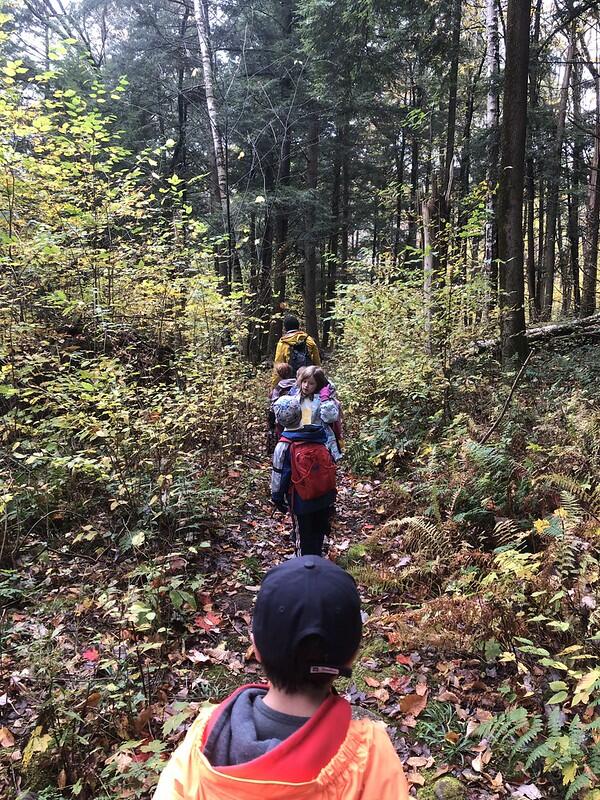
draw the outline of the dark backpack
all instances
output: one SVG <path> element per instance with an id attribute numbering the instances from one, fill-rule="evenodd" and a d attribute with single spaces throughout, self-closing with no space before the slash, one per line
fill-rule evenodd
<path id="1" fill-rule="evenodd" d="M 310 441 L 302 442 L 293 441 L 283 436 L 280 441 L 289 442 L 290 448 L 292 492 L 297 492 L 300 498 L 305 501 L 316 499 L 336 489 L 336 468 L 329 450 L 323 443 Z"/>
<path id="2" fill-rule="evenodd" d="M 307 344 L 307 337 L 304 337 L 304 339 L 300 339 L 296 344 L 290 344 L 290 358 L 289 363 L 294 377 L 295 377 L 299 369 L 312 365 L 312 361 Z"/>

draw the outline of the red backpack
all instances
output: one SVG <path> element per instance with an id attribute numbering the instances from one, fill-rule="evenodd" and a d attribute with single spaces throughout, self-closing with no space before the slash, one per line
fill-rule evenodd
<path id="1" fill-rule="evenodd" d="M 305 501 L 316 499 L 336 489 L 336 469 L 335 464 L 329 451 L 323 443 L 307 441 L 293 441 L 283 436 L 280 441 L 289 443 L 290 447 L 291 469 L 292 491 L 297 492 L 300 498 Z"/>

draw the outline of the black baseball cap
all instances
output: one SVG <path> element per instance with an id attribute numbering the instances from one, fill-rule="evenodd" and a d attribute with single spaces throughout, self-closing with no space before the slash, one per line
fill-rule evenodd
<path id="1" fill-rule="evenodd" d="M 266 664 L 279 671 L 284 671 L 293 663 L 297 646 L 308 636 L 318 635 L 324 644 L 326 656 L 321 663 L 310 665 L 308 673 L 350 676 L 351 672 L 346 666 L 357 651 L 361 639 L 362 625 L 359 594 L 354 580 L 349 574 L 329 560 L 318 556 L 304 556 L 286 561 L 271 569 L 264 578 L 256 600 L 253 621 L 253 635 L 256 646 Z"/>

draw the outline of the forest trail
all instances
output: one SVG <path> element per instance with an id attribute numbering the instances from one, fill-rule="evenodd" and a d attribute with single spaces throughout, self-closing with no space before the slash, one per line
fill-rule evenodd
<path id="1" fill-rule="evenodd" d="M 291 517 L 274 510 L 269 498 L 270 462 L 265 459 L 258 467 L 254 461 L 245 472 L 244 467 L 229 470 L 230 488 L 224 501 L 225 506 L 231 504 L 222 525 L 213 532 L 212 568 L 202 593 L 211 597 L 205 605 L 208 613 L 216 614 L 220 621 L 217 631 L 208 630 L 200 638 L 214 643 L 219 633 L 238 656 L 247 651 L 249 644 L 246 630 L 240 629 L 239 620 L 247 622 L 261 578 L 271 567 L 294 554 Z M 328 557 L 337 560 L 353 545 L 358 545 L 376 526 L 382 517 L 375 510 L 380 482 L 363 481 L 353 476 L 347 468 L 341 467 L 338 471 L 338 490 L 335 516 L 333 520 Z M 249 668 L 254 673 L 255 667 L 250 663 Z"/>

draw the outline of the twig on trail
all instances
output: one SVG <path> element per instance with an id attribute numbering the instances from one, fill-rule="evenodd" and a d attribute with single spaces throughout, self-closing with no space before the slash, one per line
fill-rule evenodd
<path id="1" fill-rule="evenodd" d="M 65 552 L 62 552 L 51 547 L 46 544 L 45 543 L 41 550 L 36 555 L 36 559 L 43 553 L 47 551 L 59 556 L 62 558 L 81 558 L 90 562 L 90 563 L 97 564 L 100 557 L 93 557 L 83 553 L 79 553 L 75 554 L 69 551 Z"/>
<path id="2" fill-rule="evenodd" d="M 511 387 L 510 391 L 499 416 L 479 442 L 481 446 L 487 441 L 498 426 L 504 417 L 514 393 L 521 377 L 531 357 L 533 350 L 530 350 L 524 362 L 516 376 Z"/>

